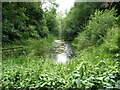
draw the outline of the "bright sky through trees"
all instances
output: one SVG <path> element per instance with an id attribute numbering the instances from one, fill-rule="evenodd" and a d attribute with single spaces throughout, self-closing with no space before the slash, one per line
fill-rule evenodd
<path id="1" fill-rule="evenodd" d="M 60 11 L 65 12 L 65 10 L 68 10 L 68 12 L 73 5 L 75 1 L 76 0 L 56 0 L 56 1 L 59 5 L 58 9 L 57 7 L 57 12 L 62 12 Z"/>
<path id="2" fill-rule="evenodd" d="M 67 10 L 67 13 L 74 4 L 75 0 L 55 0 L 55 1 L 59 6 L 55 9 L 57 9 L 57 13 L 63 13 L 63 16 L 61 17 L 65 17 L 67 15 L 65 14 Z M 48 10 L 51 5 L 50 2 L 46 0 L 42 0 L 43 3 L 44 1 L 43 7 L 42 5 L 43 11 L 46 7 Z"/>

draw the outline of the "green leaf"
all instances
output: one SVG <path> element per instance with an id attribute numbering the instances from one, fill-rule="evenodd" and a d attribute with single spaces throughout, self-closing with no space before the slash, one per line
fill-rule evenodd
<path id="1" fill-rule="evenodd" d="M 98 77 L 95 79 L 102 80 L 103 80 L 104 77 Z"/>

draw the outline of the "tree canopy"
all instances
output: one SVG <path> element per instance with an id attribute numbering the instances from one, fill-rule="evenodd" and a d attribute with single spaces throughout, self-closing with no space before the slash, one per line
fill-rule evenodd
<path id="1" fill-rule="evenodd" d="M 57 32 L 56 25 L 57 24 L 56 17 L 56 8 L 54 7 L 51 7 L 49 11 L 43 11 L 42 7 L 42 3 L 40 2 L 3 2 L 2 7 L 3 7 L 2 10 L 3 8 L 2 17 L 3 25 L 4 27 L 2 28 L 3 32 L 2 39 L 3 37 L 3 42 L 11 42 L 17 39 L 24 39 L 32 37 L 33 38 L 46 37 L 49 33 L 53 31 L 56 32 Z M 52 5 L 54 6 L 54 4 Z"/>

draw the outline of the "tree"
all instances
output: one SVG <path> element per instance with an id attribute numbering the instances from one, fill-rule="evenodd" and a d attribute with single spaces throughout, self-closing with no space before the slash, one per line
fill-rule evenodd
<path id="1" fill-rule="evenodd" d="M 78 32 L 82 32 L 83 30 L 82 28 L 89 19 L 91 12 L 92 14 L 95 10 L 96 9 L 100 7 L 101 5 L 101 3 L 96 3 L 86 2 L 88 3 L 84 2 L 77 2 L 75 3 L 73 9 L 72 7 L 69 13 L 68 13 L 65 19 L 65 21 L 62 27 L 63 27 L 63 31 L 62 34 L 65 40 L 71 41 L 75 39 L 74 38 L 78 35 Z"/>

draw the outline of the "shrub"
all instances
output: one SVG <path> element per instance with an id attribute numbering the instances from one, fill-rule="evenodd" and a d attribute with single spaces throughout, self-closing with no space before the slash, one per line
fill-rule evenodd
<path id="1" fill-rule="evenodd" d="M 96 10 L 96 12 L 92 15 L 91 16 L 91 20 L 89 20 L 87 25 L 85 27 L 83 32 L 81 33 L 79 33 L 78 37 L 75 38 L 74 45 L 78 47 L 80 49 L 81 47 L 85 47 L 91 45 L 99 45 L 103 43 L 104 39 L 106 36 L 106 31 L 107 33 L 109 28 L 110 29 L 115 26 L 117 25 L 117 19 L 119 18 L 115 17 L 116 13 L 115 15 L 115 10 L 114 8 L 111 10 L 100 11 Z"/>

